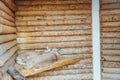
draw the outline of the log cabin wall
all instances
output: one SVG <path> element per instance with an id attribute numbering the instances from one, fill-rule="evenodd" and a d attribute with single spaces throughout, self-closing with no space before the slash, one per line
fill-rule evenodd
<path id="1" fill-rule="evenodd" d="M 17 38 L 16 34 L 15 21 L 14 17 L 15 19 L 15 15 L 14 13 L 16 9 L 16 7 L 13 1 L 11 0 L 0 0 L 0 73 L 3 72 L 1 73 L 5 73 L 10 65 L 12 65 L 16 62 L 14 60 L 16 55 L 15 52 L 17 51 L 16 40 L 16 36 Z M 5 80 L 7 80 L 6 78 Z"/>
<path id="2" fill-rule="evenodd" d="M 120 0 L 101 0 L 101 14 L 100 12 L 101 16 L 100 15 L 101 19 L 101 53 L 102 59 L 101 57 L 102 61 L 101 61 L 102 63 L 102 80 L 106 79 L 111 80 L 119 80 L 120 78 Z"/>
<path id="3" fill-rule="evenodd" d="M 92 56 L 92 50 L 91 23 L 91 0 L 16 0 L 16 4 L 18 8 L 16 12 L 16 16 L 17 36 L 17 41 L 19 49 L 18 52 L 19 54 L 25 51 L 38 50 L 38 51 L 44 49 L 47 44 L 50 48 L 63 48 L 62 52 L 62 56 L 70 57 L 73 56 L 77 55 L 84 56 Z M 92 59 L 87 59 L 79 62 L 74 65 L 65 66 L 61 68 L 55 69 L 54 70 L 42 73 L 35 76 L 29 77 L 28 80 L 54 80 L 58 79 L 59 80 L 92 80 Z"/>

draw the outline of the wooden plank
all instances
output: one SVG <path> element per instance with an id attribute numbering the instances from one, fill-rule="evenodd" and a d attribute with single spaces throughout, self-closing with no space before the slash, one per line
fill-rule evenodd
<path id="1" fill-rule="evenodd" d="M 9 21 L 1 17 L 0 18 L 0 24 L 8 25 L 9 26 L 13 26 L 14 28 L 15 24 L 15 23 Z"/>
<path id="2" fill-rule="evenodd" d="M 120 78 L 119 74 L 106 73 L 102 73 L 102 77 L 105 79 L 109 79 L 116 80 L 120 79 Z"/>
<path id="3" fill-rule="evenodd" d="M 89 13 L 88 15 L 60 15 L 48 16 L 50 15 L 46 16 L 33 16 L 35 15 L 31 16 L 22 16 L 16 17 L 16 21 L 21 21 L 34 20 L 64 20 L 62 19 L 67 20 L 69 20 L 74 19 L 72 20 L 77 19 L 82 19 L 80 18 L 84 19 L 89 18 L 91 17 Z"/>
<path id="4" fill-rule="evenodd" d="M 120 68 L 103 68 L 103 73 L 107 73 L 116 74 L 120 74 Z"/>
<path id="5" fill-rule="evenodd" d="M 83 24 L 84 25 L 80 24 L 82 25 L 64 25 L 50 26 L 22 26 L 24 27 L 20 26 L 17 26 L 17 28 L 18 32 L 22 32 L 35 31 L 51 31 L 55 30 L 56 31 L 61 31 L 59 30 L 63 31 L 62 30 L 66 31 L 67 29 L 67 31 L 70 30 L 82 30 L 91 29 L 91 25 Z"/>
<path id="6" fill-rule="evenodd" d="M 17 8 L 14 2 L 12 1 L 14 0 L 2 0 L 12 11 L 16 11 Z"/>
<path id="7" fill-rule="evenodd" d="M 2 17 L 10 21 L 14 22 L 15 21 L 13 17 L 12 17 L 6 13 L 4 11 L 0 10 L 0 17 Z"/>
<path id="8" fill-rule="evenodd" d="M 21 38 L 17 38 L 17 42 L 20 43 L 32 43 L 45 42 L 56 42 L 69 41 L 91 41 L 92 39 L 90 35 L 86 36 L 63 36 L 49 37 L 33 37 Z"/>
<path id="9" fill-rule="evenodd" d="M 108 3 L 115 3 L 120 2 L 120 0 L 101 0 L 102 5 L 103 4 Z"/>
<path id="10" fill-rule="evenodd" d="M 65 11 L 61 10 L 63 11 L 18 11 L 14 14 L 17 16 L 34 16 L 32 15 L 36 16 L 40 16 L 41 15 L 45 16 L 48 15 L 46 16 L 51 15 L 67 15 L 65 14 L 70 15 L 77 14 L 75 15 L 87 14 L 91 14 L 91 10 L 67 10 Z"/>
<path id="11" fill-rule="evenodd" d="M 106 32 L 120 32 L 120 27 L 103 27 L 101 30 L 101 31 Z"/>
<path id="12" fill-rule="evenodd" d="M 102 49 L 106 50 L 104 49 L 109 50 L 111 50 L 109 49 L 114 50 L 120 50 L 120 44 L 102 44 Z"/>
<path id="13" fill-rule="evenodd" d="M 120 68 L 120 62 L 111 62 L 105 61 L 103 62 L 102 63 L 102 67 L 107 68 Z"/>
<path id="14" fill-rule="evenodd" d="M 109 43 L 120 44 L 120 39 L 118 38 L 102 38 L 101 41 L 103 43 Z"/>
<path id="15" fill-rule="evenodd" d="M 101 37 L 112 38 L 119 38 L 120 36 L 120 32 L 108 32 L 110 33 L 105 32 L 101 34 Z"/>
<path id="16" fill-rule="evenodd" d="M 109 26 L 113 27 L 118 26 L 120 25 L 120 22 L 105 22 L 100 24 L 102 25 L 100 26 L 106 27 L 104 26 Z"/>
<path id="17" fill-rule="evenodd" d="M 80 4 L 82 5 L 78 4 L 64 4 L 66 5 L 62 4 L 57 5 L 59 4 L 54 4 L 50 5 L 52 4 L 46 5 L 44 3 L 44 5 L 30 6 L 32 5 L 28 6 L 18 6 L 18 10 L 27 10 L 25 11 L 34 10 L 52 10 L 50 11 L 55 10 L 76 10 L 74 9 L 83 10 L 90 10 L 91 8 L 91 4 Z M 36 9 L 36 7 L 37 7 L 37 8 Z"/>
<path id="18" fill-rule="evenodd" d="M 70 25 L 75 24 L 86 24 L 84 23 L 89 24 L 91 23 L 91 19 L 87 18 L 89 19 L 85 19 L 73 20 L 44 20 L 46 21 L 42 20 L 30 21 L 16 21 L 16 26 L 34 26 L 39 25 L 37 26 L 46 25 L 46 26 L 53 25 L 62 25 L 60 24 L 64 25 L 63 24 L 65 25 L 70 24 L 68 25 L 72 24 Z"/>
<path id="19" fill-rule="evenodd" d="M 118 56 L 116 55 L 120 56 L 120 50 L 102 50 L 102 54 L 105 55 Z"/>
<path id="20" fill-rule="evenodd" d="M 19 49 L 37 49 L 44 48 L 45 45 L 47 45 L 52 48 L 54 47 L 59 48 L 71 48 L 75 47 L 73 48 L 78 47 L 87 47 L 91 46 L 91 41 L 83 41 L 85 42 L 79 41 L 75 41 L 77 42 L 66 42 L 52 43 L 42 43 L 28 44 L 18 44 Z"/>
<path id="21" fill-rule="evenodd" d="M 109 55 L 105 56 L 102 56 L 102 60 L 105 61 L 112 61 L 114 62 L 117 61 L 115 62 L 120 61 L 120 56 L 114 56 L 116 55 L 112 56 L 107 56 Z"/>
<path id="22" fill-rule="evenodd" d="M 17 46 L 15 46 L 13 47 L 7 51 L 4 55 L 0 56 L 0 66 L 3 66 L 6 62 L 9 58 L 10 60 L 10 58 L 17 50 Z"/>
<path id="23" fill-rule="evenodd" d="M 68 0 L 70 1 L 66 0 L 61 0 L 63 1 L 55 0 L 50 0 L 44 1 L 46 0 L 36 1 L 38 0 L 34 1 L 36 0 L 32 1 L 16 1 L 15 3 L 18 5 L 28 5 L 26 6 L 31 5 L 35 5 L 48 4 L 69 4 L 73 3 L 71 4 L 84 3 L 82 4 L 87 3 L 91 3 L 91 0 L 81 0 L 83 1 L 79 0 Z"/>
<path id="24" fill-rule="evenodd" d="M 13 17 L 14 17 L 14 13 L 1 1 L 0 2 L 0 6 L 1 4 L 0 9 L 1 10 L 5 12 L 9 15 Z"/>
<path id="25" fill-rule="evenodd" d="M 62 55 L 63 54 L 67 54 L 65 55 L 69 54 L 67 55 L 72 54 L 70 55 L 75 54 L 92 54 L 92 48 L 91 47 L 87 47 L 85 48 L 66 48 L 61 50 Z M 40 52 L 45 51 L 43 49 L 39 50 L 41 49 L 36 50 L 38 49 L 34 50 L 18 50 L 17 53 L 20 54 L 21 54 L 28 51 L 35 51 Z"/>
<path id="26" fill-rule="evenodd" d="M 110 9 L 120 9 L 120 4 L 119 6 L 120 3 L 108 3 L 110 4 L 105 4 L 101 5 L 101 9 L 109 10 Z"/>
<path id="27" fill-rule="evenodd" d="M 9 34 L 7 35 L 0 35 L 0 43 L 8 42 L 9 41 L 16 39 L 17 35 L 16 37 L 16 34 Z"/>
<path id="28" fill-rule="evenodd" d="M 79 35 L 89 35 L 90 37 L 91 33 L 91 30 L 71 30 L 73 31 L 67 30 L 69 31 L 47 31 L 33 32 L 18 32 L 17 35 L 19 37 L 36 37 L 41 36 L 39 37 L 45 36 L 43 37 L 47 36 L 45 37 L 55 36 L 53 37 L 58 36 L 66 36 Z"/>
<path id="29" fill-rule="evenodd" d="M 110 15 L 115 14 L 113 15 L 118 14 L 120 14 L 120 10 L 118 9 L 113 9 L 109 10 L 103 10 L 99 11 L 101 12 L 101 15 Z"/>
<path id="30" fill-rule="evenodd" d="M 16 44 L 16 40 L 12 41 L 6 43 L 0 44 L 0 55 L 4 54 L 5 52 Z"/>
<path id="31" fill-rule="evenodd" d="M 12 33 L 16 33 L 16 28 L 8 26 L 1 24 L 0 25 L 0 34 L 5 34 Z"/>

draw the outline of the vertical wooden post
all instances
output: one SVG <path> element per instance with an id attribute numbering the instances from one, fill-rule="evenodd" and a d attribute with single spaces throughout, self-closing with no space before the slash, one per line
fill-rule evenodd
<path id="1" fill-rule="evenodd" d="M 99 15 L 100 5 L 99 0 L 92 0 L 92 31 L 93 45 L 93 67 L 94 65 L 93 69 L 93 73 L 94 71 L 93 76 L 94 80 L 101 80 L 101 65 L 100 61 L 101 57 L 100 52 L 100 22 Z"/>

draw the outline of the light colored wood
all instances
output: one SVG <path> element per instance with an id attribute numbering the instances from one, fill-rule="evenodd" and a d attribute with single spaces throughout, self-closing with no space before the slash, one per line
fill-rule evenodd
<path id="1" fill-rule="evenodd" d="M 70 24 L 68 25 L 72 24 L 70 25 L 77 24 L 85 24 L 83 23 L 90 24 L 91 22 L 92 21 L 88 18 L 89 19 L 85 19 L 73 20 L 54 20 L 56 21 L 52 20 L 47 20 L 43 21 L 45 20 L 41 20 L 37 21 L 39 20 L 33 21 L 16 21 L 16 25 L 19 26 L 26 26 L 24 25 L 29 26 L 34 26 L 38 25 L 39 26 L 44 25 L 48 26 L 51 25 L 58 25 L 65 24 L 63 25 Z"/>
<path id="2" fill-rule="evenodd" d="M 118 38 L 102 38 L 101 42 L 103 43 L 107 43 L 118 44 L 120 43 L 120 39 Z"/>
<path id="3" fill-rule="evenodd" d="M 87 10 L 91 9 L 91 4 L 80 4 L 82 5 L 78 4 L 70 4 L 66 5 L 68 4 L 62 5 L 64 4 L 57 5 L 53 4 L 55 5 L 51 4 L 53 5 L 44 5 L 38 6 L 40 5 L 34 6 L 20 6 L 19 5 L 18 10 L 29 10 L 27 11 L 32 10 L 69 10 L 67 9 L 72 10 L 78 9 L 81 10 L 85 10 L 89 9 Z M 37 7 L 37 8 L 36 9 L 36 7 Z"/>
<path id="4" fill-rule="evenodd" d="M 113 55 L 118 56 L 116 55 L 120 56 L 120 50 L 102 50 L 102 54 L 105 55 L 110 55 L 113 56 L 111 55 L 115 56 Z"/>
<path id="5" fill-rule="evenodd" d="M 103 4 L 108 3 L 115 3 L 120 2 L 120 0 L 101 0 L 102 5 Z"/>
<path id="6" fill-rule="evenodd" d="M 106 10 L 113 9 L 120 9 L 120 7 L 119 3 L 110 3 L 106 5 L 103 4 L 101 7 L 101 9 L 108 9 Z"/>
<path id="7" fill-rule="evenodd" d="M 91 29 L 89 30 L 75 30 L 61 31 L 47 31 L 33 32 L 21 32 L 19 33 L 18 31 L 17 36 L 20 37 L 44 37 L 47 36 L 45 37 L 55 36 L 53 37 L 58 36 L 67 36 L 80 35 L 80 36 L 83 35 L 87 35 L 91 36 Z"/>
<path id="8" fill-rule="evenodd" d="M 120 62 L 114 62 L 104 61 L 103 63 L 102 61 L 102 66 L 105 68 L 120 68 Z"/>
<path id="9" fill-rule="evenodd" d="M 9 15 L 13 17 L 14 17 L 14 13 L 1 1 L 0 2 L 0 6 L 1 4 L 0 9 L 1 10 L 2 10 L 8 14 Z"/>
<path id="10" fill-rule="evenodd" d="M 16 68 L 21 74 L 25 76 L 29 76 L 39 73 L 52 69 L 59 67 L 63 67 L 61 66 L 72 64 L 81 60 L 82 59 L 91 58 L 89 57 L 71 57 L 73 58 L 69 58 L 61 61 L 58 61 L 49 66 L 47 66 L 37 70 L 35 68 L 27 69 L 20 69 L 21 67 L 18 68 L 18 65 Z M 31 72 L 32 72 L 32 73 L 31 74 Z"/>
<path id="11" fill-rule="evenodd" d="M 12 1 L 14 0 L 2 0 L 12 11 L 16 11 L 17 8 L 14 2 Z"/>
<path id="12" fill-rule="evenodd" d="M 116 74 L 120 74 L 120 68 L 103 68 L 103 73 L 109 73 Z"/>
<path id="13" fill-rule="evenodd" d="M 120 75 L 118 74 L 105 73 L 102 73 L 103 79 L 109 79 L 116 80 L 120 79 Z"/>
<path id="14" fill-rule="evenodd" d="M 118 26 L 120 25 L 120 22 L 105 22 L 100 24 L 102 25 L 100 26 L 106 27 L 104 26 L 109 26 L 113 27 Z"/>
<path id="15" fill-rule="evenodd" d="M 68 41 L 85 41 L 89 40 L 87 41 L 92 40 L 91 37 L 92 36 L 87 36 L 89 35 L 85 36 L 64 36 L 50 37 L 33 37 L 21 38 L 17 38 L 17 42 L 20 43 L 31 43 L 44 42 L 55 42 Z"/>
<path id="16" fill-rule="evenodd" d="M 0 17 L 2 17 L 10 21 L 14 22 L 15 21 L 13 17 L 12 17 L 6 13 L 4 11 L 0 10 Z"/>
<path id="17" fill-rule="evenodd" d="M 17 26 L 17 31 L 20 32 L 24 32 L 28 31 L 26 32 L 35 31 L 51 31 L 55 30 L 56 31 L 61 31 L 59 30 L 63 31 L 62 30 L 66 31 L 71 30 L 84 30 L 91 29 L 91 26 L 86 24 L 81 25 L 83 24 L 79 25 L 64 25 L 50 26 L 22 26 L 24 27 L 20 26 Z"/>
<path id="18" fill-rule="evenodd" d="M 14 23 L 7 20 L 1 17 L 0 18 L 0 24 L 8 25 L 9 26 L 13 26 L 14 28 L 15 24 Z"/>
<path id="19" fill-rule="evenodd" d="M 83 14 L 91 14 L 91 10 L 68 10 L 64 11 L 18 11 L 16 12 L 16 16 L 34 16 L 32 15 L 37 16 L 44 15 L 42 16 L 48 15 L 46 16 L 51 15 L 67 15 L 65 14 L 69 15 L 74 14 L 78 15 Z"/>
<path id="20" fill-rule="evenodd" d="M 102 30 L 104 32 L 120 32 L 120 27 L 103 27 Z"/>
<path id="21" fill-rule="evenodd" d="M 111 44 L 104 44 L 102 45 L 102 49 L 106 49 L 113 50 L 120 50 L 120 45 L 118 44 L 113 44 L 115 43 Z"/>
<path id="22" fill-rule="evenodd" d="M 37 1 L 16 1 L 15 3 L 18 5 L 35 5 L 48 4 L 48 5 L 51 4 L 69 4 L 73 3 L 71 4 L 82 3 L 91 3 L 91 1 L 89 0 L 81 0 L 83 1 L 79 0 L 68 0 L 70 1 L 66 0 L 61 1 L 57 0 L 53 0 L 49 1 L 50 0 L 46 1 L 42 0 L 43 1 L 39 1 L 35 0 Z"/>
<path id="23" fill-rule="evenodd" d="M 117 61 L 115 62 L 120 61 L 120 56 L 114 56 L 116 55 L 112 56 L 107 56 L 109 55 L 105 56 L 102 56 L 103 60 L 108 61 L 112 61 L 114 62 Z"/>
<path id="24" fill-rule="evenodd" d="M 101 33 L 101 37 L 110 38 L 119 38 L 120 36 L 120 32 L 108 32 L 110 33 L 105 32 L 103 33 Z"/>
<path id="25" fill-rule="evenodd" d="M 16 34 L 8 34 L 6 35 L 0 35 L 0 43 L 8 42 L 9 41 L 16 39 L 17 35 L 16 37 Z"/>
<path id="26" fill-rule="evenodd" d="M 0 34 L 5 34 L 12 33 L 16 33 L 16 28 L 8 26 L 1 24 L 0 25 Z"/>
<path id="27" fill-rule="evenodd" d="M 112 10 L 103 10 L 101 11 L 101 15 L 114 15 L 112 14 L 116 15 L 114 14 L 120 14 L 120 10 L 118 9 L 119 10 L 115 9 L 110 9 Z"/>
<path id="28" fill-rule="evenodd" d="M 7 60 L 9 60 L 12 55 L 17 51 L 17 46 L 15 46 L 13 47 L 7 51 L 4 55 L 0 56 L 0 66 L 4 66 L 4 64 L 5 64 Z"/>
<path id="29" fill-rule="evenodd" d="M 24 17 L 26 16 L 20 17 L 22 16 L 16 17 L 16 21 L 20 21 L 33 20 L 60 20 L 64 19 L 65 20 L 69 20 L 74 19 L 72 20 L 77 19 L 83 19 L 90 18 L 91 17 L 89 13 L 88 15 L 61 15 L 47 16 L 30 16 Z"/>
<path id="30" fill-rule="evenodd" d="M 18 44 L 19 49 L 39 49 L 44 48 L 45 45 L 47 45 L 52 48 L 56 48 L 54 47 L 59 48 L 71 48 L 75 47 L 73 48 L 80 47 L 89 47 L 87 46 L 91 47 L 92 46 L 91 41 L 86 41 L 82 42 L 80 41 L 76 41 L 74 42 L 67 42 L 53 43 L 42 43 L 28 44 Z"/>
<path id="31" fill-rule="evenodd" d="M 12 41 L 6 43 L 0 44 L 0 55 L 4 54 L 5 52 L 16 44 L 16 40 Z"/>

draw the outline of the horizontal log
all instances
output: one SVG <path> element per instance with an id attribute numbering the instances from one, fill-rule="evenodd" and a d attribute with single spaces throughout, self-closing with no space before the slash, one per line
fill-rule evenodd
<path id="1" fill-rule="evenodd" d="M 102 44 L 102 49 L 106 50 L 104 49 L 111 50 L 109 49 L 114 50 L 120 50 L 120 44 Z"/>
<path id="2" fill-rule="evenodd" d="M 120 56 L 120 50 L 102 50 L 102 54 L 105 55 L 118 56 L 116 55 Z"/>
<path id="3" fill-rule="evenodd" d="M 50 5 L 52 4 L 46 5 L 44 3 L 44 5 L 30 6 L 18 6 L 18 10 L 27 10 L 25 11 L 34 10 L 76 10 L 74 9 L 85 10 L 85 9 L 88 10 L 86 9 L 90 10 L 91 8 L 91 4 L 58 4 L 60 5 L 56 4 L 54 4 Z"/>
<path id="4" fill-rule="evenodd" d="M 103 4 L 108 3 L 115 3 L 120 2 L 120 0 L 101 0 L 102 5 Z"/>
<path id="5" fill-rule="evenodd" d="M 17 38 L 17 42 L 20 43 L 32 43 L 45 42 L 56 42 L 69 41 L 85 41 L 89 40 L 87 41 L 92 40 L 91 36 L 89 35 L 87 36 L 63 36 L 49 37 L 33 37 L 21 38 Z"/>
<path id="6" fill-rule="evenodd" d="M 5 12 L 9 15 L 13 17 L 14 17 L 14 13 L 1 1 L 0 2 L 0 6 L 1 4 L 0 9 L 1 10 Z"/>
<path id="7" fill-rule="evenodd" d="M 120 32 L 120 27 L 103 27 L 101 30 L 101 31 L 106 32 Z"/>
<path id="8" fill-rule="evenodd" d="M 16 44 L 16 40 L 12 41 L 6 43 L 0 44 L 0 55 L 4 54 L 5 52 Z"/>
<path id="9" fill-rule="evenodd" d="M 102 55 L 102 60 L 107 61 L 114 61 L 112 62 L 116 61 L 120 61 L 120 56 L 114 56 L 116 55 L 112 56 L 107 56 L 109 55 L 105 56 L 107 55 L 103 56 Z"/>
<path id="10" fill-rule="evenodd" d="M 72 31 L 68 30 L 70 31 L 48 31 L 34 32 L 18 32 L 17 35 L 19 37 L 36 37 L 41 36 L 39 37 L 46 36 L 47 37 L 48 35 L 48 37 L 52 36 L 56 37 L 54 36 L 65 36 L 78 35 L 86 35 L 90 36 L 91 34 L 91 30 L 70 30 Z"/>
<path id="11" fill-rule="evenodd" d="M 92 48 L 90 47 L 86 47 L 88 48 L 66 48 L 61 50 L 61 53 L 64 54 L 91 54 L 92 52 Z M 35 51 L 40 52 L 45 51 L 43 49 L 39 50 L 41 49 L 37 50 L 18 50 L 17 53 L 20 54 L 21 54 L 28 51 Z"/>
<path id="12" fill-rule="evenodd" d="M 56 47 L 57 48 L 71 48 L 75 47 L 73 48 L 78 47 L 88 47 L 92 45 L 91 42 L 92 41 L 88 41 L 80 42 L 82 41 L 77 41 L 75 42 L 67 42 L 53 43 L 42 43 L 28 44 L 18 44 L 19 49 L 37 49 L 44 48 L 45 45 L 47 45 L 52 48 Z"/>
<path id="13" fill-rule="evenodd" d="M 0 24 L 8 25 L 9 26 L 13 26 L 14 28 L 15 24 L 14 23 L 7 20 L 1 17 L 0 18 Z"/>
<path id="14" fill-rule="evenodd" d="M 103 43 L 109 43 L 120 44 L 120 39 L 118 38 L 102 38 L 101 41 Z"/>
<path id="15" fill-rule="evenodd" d="M 51 31 L 56 30 L 54 31 L 65 30 L 63 31 L 70 30 L 80 30 L 91 29 L 91 25 L 86 25 L 88 24 L 84 25 L 86 24 L 81 25 L 83 24 L 79 25 L 64 25 L 50 26 L 22 26 L 24 27 L 20 26 L 17 26 L 17 30 L 18 32 L 22 32 L 35 31 Z"/>
<path id="16" fill-rule="evenodd" d="M 87 3 L 91 3 L 91 1 L 89 0 L 81 0 L 83 1 L 79 0 L 68 0 L 70 1 L 66 0 L 62 0 L 62 1 L 57 0 L 53 0 L 49 1 L 51 0 L 44 1 L 46 0 L 39 1 L 35 0 L 37 1 L 16 1 L 16 4 L 19 5 L 28 5 L 26 6 L 31 5 L 35 5 L 48 4 L 69 4 L 73 3 L 71 4 L 84 3 L 82 4 Z"/>
<path id="17" fill-rule="evenodd" d="M 9 60 L 5 63 L 3 67 L 0 68 L 0 70 L 2 73 L 6 73 L 9 67 L 14 65 L 15 63 L 15 59 L 17 55 L 18 54 L 14 54 L 10 59 L 11 60 Z"/>
<path id="18" fill-rule="evenodd" d="M 120 62 L 113 62 L 103 61 L 102 63 L 102 67 L 107 68 L 120 68 Z"/>
<path id="19" fill-rule="evenodd" d="M 44 16 L 45 16 L 48 15 L 46 16 L 51 15 L 67 15 L 65 14 L 70 15 L 74 15 L 72 14 L 76 15 L 87 14 L 91 14 L 91 10 L 70 10 L 62 11 L 64 10 L 60 11 L 18 11 L 14 14 L 17 16 L 34 16 L 32 15 L 37 16 L 41 16 L 39 15 Z"/>
<path id="20" fill-rule="evenodd" d="M 16 28 L 8 26 L 1 24 L 0 25 L 0 34 L 5 34 L 12 33 L 16 33 Z"/>
<path id="21" fill-rule="evenodd" d="M 92 75 L 93 77 L 92 73 L 83 74 L 85 73 L 81 74 L 78 74 L 66 75 L 52 76 L 38 77 L 29 78 L 29 80 L 37 80 L 38 79 L 45 80 L 49 79 L 50 80 L 63 80 L 61 79 L 66 80 L 88 80 L 88 79 L 92 80 Z"/>
<path id="22" fill-rule="evenodd" d="M 102 25 L 100 26 L 106 27 L 104 26 L 109 26 L 113 27 L 118 26 L 120 25 L 120 22 L 105 22 L 100 24 Z"/>
<path id="23" fill-rule="evenodd" d="M 17 8 L 15 4 L 12 0 L 2 0 L 12 11 L 16 11 Z"/>
<path id="24" fill-rule="evenodd" d="M 105 32 L 101 34 L 101 37 L 112 38 L 119 38 L 120 36 L 120 32 L 111 32 L 107 33 L 109 32 Z"/>
<path id="25" fill-rule="evenodd" d="M 120 79 L 120 78 L 119 74 L 106 73 L 102 73 L 102 77 L 105 79 L 109 79 L 116 80 Z"/>
<path id="26" fill-rule="evenodd" d="M 37 26 L 47 25 L 45 26 L 54 25 L 61 25 L 66 24 L 64 25 L 71 24 L 90 24 L 91 22 L 92 21 L 88 18 L 89 19 L 85 19 L 73 20 L 43 20 L 29 21 L 16 21 L 16 26 L 34 26 L 39 25 Z"/>
<path id="27" fill-rule="evenodd" d="M 120 74 L 120 68 L 104 68 L 102 69 L 103 73 L 107 73 L 116 74 Z"/>
<path id="28" fill-rule="evenodd" d="M 6 62 L 9 58 L 10 60 L 10 58 L 14 53 L 15 55 L 15 53 L 17 50 L 17 46 L 15 46 L 13 47 L 7 51 L 4 55 L 0 56 L 0 66 L 3 66 Z"/>
<path id="29" fill-rule="evenodd" d="M 26 16 L 28 17 L 24 16 L 22 17 L 20 16 L 16 17 L 16 21 L 21 21 L 34 20 L 72 20 L 70 19 L 75 20 L 73 19 L 78 19 L 85 18 L 83 19 L 90 18 L 91 17 L 89 13 L 88 15 L 60 15 L 48 16 L 50 15 L 46 16 L 33 16 L 35 15 L 31 16 Z"/>
<path id="30" fill-rule="evenodd" d="M 12 17 L 6 13 L 4 11 L 0 10 L 0 17 L 4 17 L 3 18 L 13 22 L 15 21 L 13 17 Z"/>
<path id="31" fill-rule="evenodd" d="M 17 35 L 16 37 L 16 34 L 9 34 L 7 35 L 0 35 L 0 43 L 8 42 L 9 41 L 16 39 Z"/>
<path id="32" fill-rule="evenodd" d="M 120 10 L 118 9 L 112 9 L 110 10 L 102 10 L 100 11 L 101 15 L 110 15 L 115 14 L 113 15 L 117 14 L 120 14 Z"/>
<path id="33" fill-rule="evenodd" d="M 119 6 L 120 3 L 110 3 L 108 4 L 103 4 L 101 5 L 101 9 L 108 9 L 106 10 L 111 9 L 120 9 L 120 4 Z"/>
<path id="34" fill-rule="evenodd" d="M 120 16 L 118 15 L 104 15 L 106 16 L 101 16 L 101 22 L 112 22 L 117 21 L 115 22 L 120 21 Z"/>

